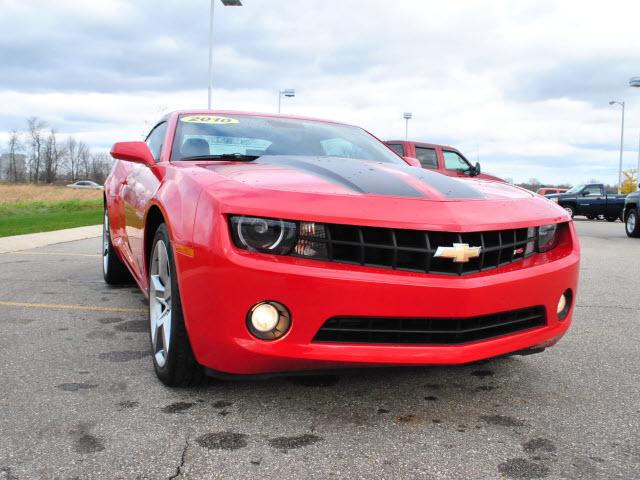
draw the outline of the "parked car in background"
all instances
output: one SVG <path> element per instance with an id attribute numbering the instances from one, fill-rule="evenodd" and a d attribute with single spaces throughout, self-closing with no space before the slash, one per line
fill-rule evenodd
<path id="1" fill-rule="evenodd" d="M 577 185 L 564 193 L 548 195 L 546 197 L 557 203 L 562 207 L 573 217 L 577 215 L 585 216 L 590 219 L 594 219 L 601 215 L 608 221 L 612 222 L 619 218 L 622 219 L 622 212 L 625 202 L 625 195 L 607 194 L 605 189 L 604 184 L 588 184 L 586 185 Z"/>
<path id="2" fill-rule="evenodd" d="M 640 220 L 638 216 L 640 212 L 640 190 L 628 195 L 625 200 L 625 204 L 622 217 L 625 222 L 625 228 L 626 232 L 629 237 L 640 237 Z"/>
<path id="3" fill-rule="evenodd" d="M 69 188 L 80 189 L 103 189 L 103 186 L 95 182 L 88 180 L 84 180 L 86 181 L 78 181 L 72 184 L 65 185 Z"/>
<path id="4" fill-rule="evenodd" d="M 116 143 L 110 153 L 116 161 L 106 181 L 102 268 L 106 283 L 119 283 L 133 277 L 147 298 L 152 359 L 158 379 L 170 386 L 195 384 L 205 373 L 216 376 L 267 374 L 345 367 L 458 364 L 509 354 L 535 354 L 555 344 L 570 327 L 579 271 L 579 247 L 574 225 L 565 211 L 531 192 L 505 183 L 461 180 L 409 165 L 369 133 L 355 126 L 298 117 L 233 112 L 189 111 L 170 113 L 156 124 L 145 141 Z"/>
<path id="5" fill-rule="evenodd" d="M 491 175 L 481 173 L 480 164 L 472 165 L 459 150 L 449 146 L 411 141 L 393 140 L 389 140 L 384 142 L 395 152 L 403 158 L 407 157 L 417 159 L 422 167 L 426 169 L 435 170 L 443 174 L 454 177 L 475 177 L 490 180 L 504 181 L 501 179 Z"/>
<path id="6" fill-rule="evenodd" d="M 550 187 L 542 187 L 537 190 L 536 193 L 542 196 L 544 196 L 552 194 L 558 194 L 567 192 L 568 189 L 564 188 Z"/>

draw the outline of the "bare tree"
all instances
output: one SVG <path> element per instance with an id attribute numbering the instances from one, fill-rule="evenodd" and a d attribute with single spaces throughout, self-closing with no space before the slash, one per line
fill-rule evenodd
<path id="1" fill-rule="evenodd" d="M 79 177 L 81 172 L 84 179 L 88 179 L 91 175 L 92 155 L 90 150 L 85 144 L 81 143 L 82 148 L 78 147 L 79 168 L 78 166 Z"/>
<path id="2" fill-rule="evenodd" d="M 91 172 L 89 176 L 92 180 L 102 185 L 106 179 L 109 173 L 112 166 L 112 159 L 108 153 L 97 153 L 92 155 L 91 156 Z"/>
<path id="3" fill-rule="evenodd" d="M 56 134 L 56 130 L 52 128 L 46 141 L 43 158 L 43 167 L 44 181 L 47 183 L 53 183 L 56 179 L 62 162 L 64 157 L 64 149 L 58 145 Z"/>
<path id="4" fill-rule="evenodd" d="M 28 133 L 30 144 L 29 167 L 29 180 L 36 183 L 39 182 L 42 164 L 42 153 L 44 140 L 43 131 L 46 125 L 44 122 L 37 117 L 34 116 L 27 119 Z"/>
<path id="5" fill-rule="evenodd" d="M 77 142 L 74 137 L 70 136 L 67 141 L 65 147 L 65 155 L 66 153 L 68 171 L 70 180 L 74 182 L 80 179 L 81 169 L 83 165 L 83 157 L 88 148 L 83 142 Z"/>
<path id="6" fill-rule="evenodd" d="M 8 148 L 9 164 L 7 168 L 7 178 L 10 182 L 14 182 L 22 181 L 24 173 L 22 166 L 18 166 L 17 155 L 22 149 L 22 145 L 20 137 L 20 133 L 15 130 L 11 130 L 9 133 Z"/>

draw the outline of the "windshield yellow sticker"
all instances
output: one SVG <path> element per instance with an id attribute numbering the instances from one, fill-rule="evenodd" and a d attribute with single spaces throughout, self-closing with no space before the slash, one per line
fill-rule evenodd
<path id="1" fill-rule="evenodd" d="M 221 125 L 238 124 L 239 120 L 232 118 L 219 116 L 207 115 L 193 115 L 191 116 L 180 117 L 182 122 L 196 123 L 213 124 Z"/>

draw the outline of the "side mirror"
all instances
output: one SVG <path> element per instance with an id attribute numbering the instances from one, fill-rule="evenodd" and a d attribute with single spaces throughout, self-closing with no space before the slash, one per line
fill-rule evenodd
<path id="1" fill-rule="evenodd" d="M 581 194 L 581 196 L 589 196 L 589 191 L 582 191 Z"/>
<path id="2" fill-rule="evenodd" d="M 475 170 L 474 173 L 476 175 L 480 175 L 481 173 L 481 167 L 479 162 L 476 162 L 474 169 Z"/>
<path id="3" fill-rule="evenodd" d="M 144 164 L 150 167 L 155 166 L 156 162 L 146 143 L 141 141 L 132 141 L 130 142 L 118 142 L 113 145 L 110 152 L 111 156 L 115 159 L 138 163 Z"/>
<path id="4" fill-rule="evenodd" d="M 403 158 L 407 164 L 408 163 L 411 166 L 415 167 L 422 168 L 422 166 L 420 162 L 417 158 L 413 157 L 404 156 Z"/>

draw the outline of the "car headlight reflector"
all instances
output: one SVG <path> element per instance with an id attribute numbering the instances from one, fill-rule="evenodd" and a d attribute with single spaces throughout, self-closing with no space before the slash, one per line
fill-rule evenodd
<path id="1" fill-rule="evenodd" d="M 295 222 L 285 221 L 287 220 L 242 216 L 232 216 L 230 219 L 232 236 L 235 244 L 239 247 L 254 251 L 284 255 L 290 252 L 295 245 L 297 236 L 297 226 Z"/>
<path id="2" fill-rule="evenodd" d="M 539 252 L 546 252 L 552 249 L 556 246 L 557 240 L 557 224 L 552 224 L 548 225 L 545 225 L 538 227 L 537 243 Z"/>

